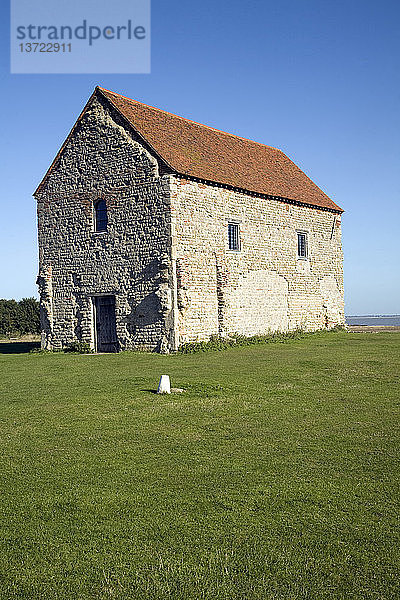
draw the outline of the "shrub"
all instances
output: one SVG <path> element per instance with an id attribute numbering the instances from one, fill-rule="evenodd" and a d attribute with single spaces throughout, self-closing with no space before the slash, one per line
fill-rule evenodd
<path id="1" fill-rule="evenodd" d="M 39 302 L 33 297 L 31 298 L 24 298 L 18 302 L 15 300 L 0 299 L 0 335 L 22 334 L 39 333 L 40 329 Z"/>
<path id="2" fill-rule="evenodd" d="M 64 348 L 64 352 L 67 352 L 83 354 L 93 353 L 93 350 L 91 348 L 89 343 L 76 340 L 70 343 L 65 347 Z"/>
<path id="3" fill-rule="evenodd" d="M 178 353 L 186 354 L 209 351 L 220 351 L 233 346 L 247 346 L 265 343 L 271 343 L 273 342 L 284 343 L 294 339 L 299 339 L 313 333 L 311 332 L 307 333 L 300 329 L 288 332 L 271 332 L 264 335 L 256 335 L 248 337 L 240 334 L 233 334 L 228 337 L 223 337 L 212 335 L 208 341 L 192 342 L 182 344 L 179 348 Z"/>
<path id="4" fill-rule="evenodd" d="M 54 352 L 54 350 L 51 350 L 43 348 L 34 348 L 30 350 L 30 353 L 35 354 L 50 354 Z"/>
<path id="5" fill-rule="evenodd" d="M 35 298 L 31 297 L 32 298 L 24 298 L 18 302 L 17 319 L 18 330 L 21 334 L 34 333 L 40 333 L 40 313 L 39 302 Z"/>

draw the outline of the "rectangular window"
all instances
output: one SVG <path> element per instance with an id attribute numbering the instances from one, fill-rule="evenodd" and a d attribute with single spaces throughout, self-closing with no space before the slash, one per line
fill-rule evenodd
<path id="1" fill-rule="evenodd" d="M 297 232 L 297 254 L 298 258 L 305 259 L 309 258 L 308 257 L 308 250 L 307 233 L 303 232 Z"/>
<path id="2" fill-rule="evenodd" d="M 94 205 L 94 232 L 100 232 L 107 231 L 107 224 L 108 220 L 107 215 L 107 207 L 106 203 L 104 199 L 98 199 Z"/>
<path id="3" fill-rule="evenodd" d="M 237 223 L 229 223 L 228 226 L 228 246 L 229 250 L 239 251 L 240 249 L 240 245 L 239 224 Z"/>

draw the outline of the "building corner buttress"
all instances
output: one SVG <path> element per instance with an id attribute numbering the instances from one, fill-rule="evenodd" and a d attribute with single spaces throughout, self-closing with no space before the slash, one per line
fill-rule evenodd
<path id="1" fill-rule="evenodd" d="M 170 343 L 171 351 L 175 352 L 178 350 L 180 342 L 179 337 L 179 320 L 178 297 L 177 266 L 177 251 L 176 228 L 176 210 L 174 204 L 174 194 L 176 194 L 176 186 L 173 176 L 168 176 L 169 210 L 169 250 L 170 272 L 170 279 L 171 299 L 172 305 L 169 317 Z"/>
<path id="2" fill-rule="evenodd" d="M 41 336 L 41 348 L 50 350 L 52 347 L 53 323 L 53 297 L 52 274 L 52 266 L 41 266 L 36 282 L 39 288 L 40 302 L 40 314 Z"/>
<path id="3" fill-rule="evenodd" d="M 177 351 L 179 346 L 177 288 L 176 263 L 175 220 L 171 197 L 171 179 L 169 175 L 163 175 L 163 185 L 166 201 L 166 214 L 168 225 L 167 229 L 168 233 L 167 252 L 161 256 L 160 265 L 160 283 L 157 293 L 161 306 L 161 311 L 164 321 L 164 333 L 158 347 L 158 351 L 163 354 Z"/>

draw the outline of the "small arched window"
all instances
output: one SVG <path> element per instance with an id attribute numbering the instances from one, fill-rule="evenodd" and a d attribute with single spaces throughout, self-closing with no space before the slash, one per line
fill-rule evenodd
<path id="1" fill-rule="evenodd" d="M 96 232 L 107 231 L 107 208 L 106 203 L 104 199 L 100 199 L 95 202 L 94 207 L 94 229 Z"/>

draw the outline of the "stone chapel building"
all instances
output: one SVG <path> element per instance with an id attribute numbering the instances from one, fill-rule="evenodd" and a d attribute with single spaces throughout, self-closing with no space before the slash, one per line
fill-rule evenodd
<path id="1" fill-rule="evenodd" d="M 75 340 L 89 342 L 98 352 L 145 348 L 162 352 L 174 351 L 185 342 L 238 333 L 248 336 L 273 331 L 328 328 L 344 324 L 343 261 L 341 242 L 341 215 L 343 211 L 280 150 L 211 128 L 97 87 L 93 93 L 35 193 L 38 210 L 39 270 L 38 282 L 41 302 L 42 347 L 59 349 Z"/>

